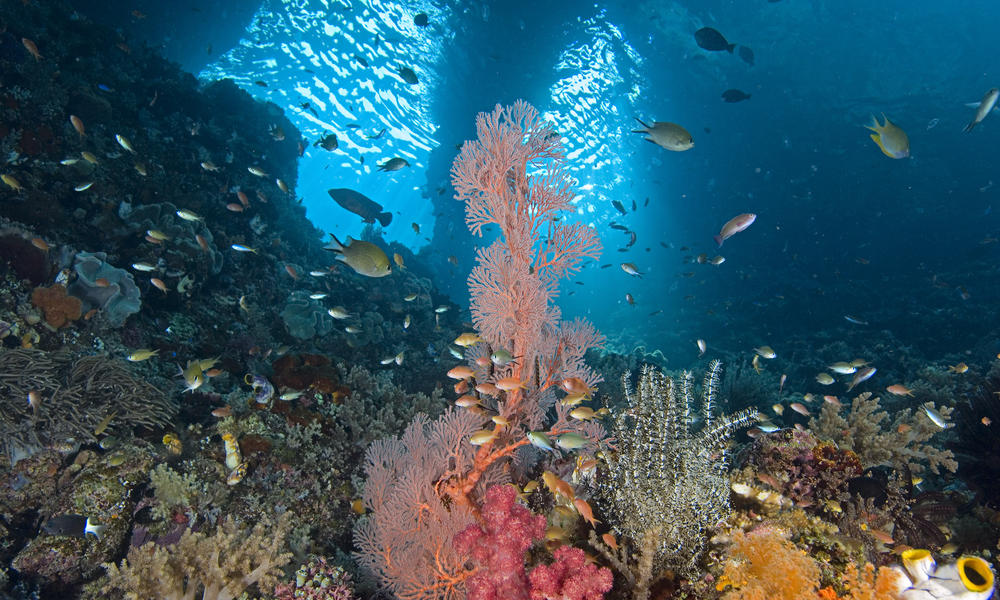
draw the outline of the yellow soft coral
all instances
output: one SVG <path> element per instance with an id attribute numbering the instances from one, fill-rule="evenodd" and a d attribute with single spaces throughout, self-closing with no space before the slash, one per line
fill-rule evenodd
<path id="1" fill-rule="evenodd" d="M 736 532 L 729 550 L 729 558 L 719 585 L 725 587 L 730 585 L 734 588 L 723 596 L 723 600 L 799 600 L 818 597 L 817 585 L 821 571 L 815 561 L 789 541 L 786 534 L 778 528 L 762 527 L 748 533 Z"/>

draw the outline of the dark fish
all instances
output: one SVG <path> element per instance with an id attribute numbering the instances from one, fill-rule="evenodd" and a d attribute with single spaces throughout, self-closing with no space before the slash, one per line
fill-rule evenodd
<path id="1" fill-rule="evenodd" d="M 723 92 L 722 97 L 727 103 L 734 103 L 743 101 L 749 99 L 751 95 L 737 89 L 730 89 Z"/>
<path id="2" fill-rule="evenodd" d="M 299 104 L 301 105 L 299 106 L 305 110 L 309 110 L 312 114 L 318 118 L 318 115 L 315 110 L 311 105 L 309 102 Z"/>
<path id="3" fill-rule="evenodd" d="M 383 212 L 383 207 L 359 192 L 346 188 L 328 189 L 328 193 L 334 201 L 338 203 L 341 207 L 362 217 L 364 223 L 374 223 L 376 219 L 380 222 L 383 227 L 388 226 L 392 219 L 391 213 L 387 212 Z"/>
<path id="4" fill-rule="evenodd" d="M 429 22 L 429 16 L 425 13 L 421 12 L 414 16 L 413 19 L 414 25 L 420 27 L 424 27 L 428 26 Z"/>
<path id="5" fill-rule="evenodd" d="M 332 133 L 325 136 L 314 142 L 313 147 L 318 146 L 324 148 L 325 150 L 332 151 L 337 149 L 339 145 L 338 140 L 335 134 Z"/>
<path id="6" fill-rule="evenodd" d="M 669 249 L 669 245 L 666 243 L 662 241 L 659 242 L 662 247 L 665 248 Z"/>
<path id="7" fill-rule="evenodd" d="M 601 269 L 605 269 L 610 267 L 613 265 L 611 264 L 605 264 L 600 266 Z"/>
<path id="8" fill-rule="evenodd" d="M 379 139 L 387 132 L 386 128 L 381 129 L 376 135 L 372 136 L 367 136 L 366 135 L 367 139 L 372 140 Z"/>
<path id="9" fill-rule="evenodd" d="M 413 70 L 407 67 L 402 67 L 397 70 L 398 75 L 408 84 L 414 85 L 419 83 L 418 77 Z"/>
<path id="10" fill-rule="evenodd" d="M 573 282 L 577 285 L 584 285 L 584 282 L 577 281 Z"/>
<path id="11" fill-rule="evenodd" d="M 648 206 L 650 199 L 649 197 L 646 197 L 643 206 L 646 207 Z"/>
<path id="12" fill-rule="evenodd" d="M 660 309 L 649 313 L 649 316 L 654 316 L 659 314 L 663 312 L 662 309 Z"/>
<path id="13" fill-rule="evenodd" d="M 370 65 L 369 64 L 365 58 L 357 54 L 354 54 L 353 57 L 354 61 L 364 67 L 368 67 Z"/>
<path id="14" fill-rule="evenodd" d="M 612 229 L 614 229 L 622 231 L 629 231 L 627 227 L 624 226 L 612 221 L 609 225 Z"/>
<path id="15" fill-rule="evenodd" d="M 84 516 L 72 514 L 67 514 L 49 518 L 42 526 L 43 530 L 50 535 L 80 537 L 85 537 L 88 533 L 92 534 L 99 539 L 105 527 L 91 522 L 90 518 Z"/>
<path id="16" fill-rule="evenodd" d="M 266 82 L 258 80 L 258 81 L 253 82 L 255 83 L 255 85 L 262 87 L 268 87 L 268 85 Z"/>
<path id="17" fill-rule="evenodd" d="M 704 27 L 695 32 L 695 39 L 698 46 L 706 50 L 713 51 L 727 51 L 732 54 L 736 44 L 730 44 L 722 34 L 713 28 L 708 27 Z"/>
<path id="18" fill-rule="evenodd" d="M 612 200 L 612 204 L 616 210 L 617 210 L 623 215 L 627 214 L 627 212 L 624 206 L 621 202 L 617 200 Z"/>
<path id="19" fill-rule="evenodd" d="M 636 243 L 637 236 L 636 232 L 632 231 L 629 232 L 629 233 L 631 237 L 625 248 L 629 248 Z"/>
<path id="20" fill-rule="evenodd" d="M 634 213 L 637 209 L 637 205 L 635 199 L 633 199 L 632 202 L 632 210 Z"/>
<path id="21" fill-rule="evenodd" d="M 738 52 L 739 57 L 745 62 L 751 66 L 755 66 L 753 50 L 748 47 L 740 45 Z"/>

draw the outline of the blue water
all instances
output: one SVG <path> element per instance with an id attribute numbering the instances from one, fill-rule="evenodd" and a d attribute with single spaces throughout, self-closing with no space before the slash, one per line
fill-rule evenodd
<path id="1" fill-rule="evenodd" d="M 166 53 L 206 79 L 230 76 L 252 95 L 280 106 L 312 142 L 331 132 L 340 140 L 336 151 L 309 146 L 300 163 L 298 192 L 316 226 L 341 236 L 362 234 L 361 221 L 329 200 L 327 188 L 351 186 L 395 213 L 382 238 L 409 246 L 435 275 L 435 283 L 462 303 L 476 242 L 465 228 L 461 205 L 452 199 L 448 173 L 459 143 L 474 136 L 475 114 L 522 97 L 536 106 L 562 133 L 571 173 L 580 181 L 576 217 L 598 229 L 605 245 L 604 256 L 562 287 L 563 316 L 587 315 L 608 335 L 613 349 L 659 349 L 681 366 L 695 359 L 697 337 L 715 348 L 739 353 L 764 343 L 803 352 L 842 341 L 847 352 L 888 354 L 904 346 L 934 361 L 973 350 L 986 359 L 997 352 L 996 271 L 1000 173 L 995 167 L 1000 118 L 995 112 L 970 134 L 961 132 L 975 111 L 967 106 L 1000 82 L 995 41 L 1000 8 L 988 2 L 858 1 L 541 2 L 415 2 L 268 0 L 235 8 L 196 44 L 175 44 L 190 16 L 158 15 L 130 24 L 154 44 L 160 36 Z M 631 133 L 636 119 L 679 122 L 693 134 L 696 147 L 684 153 L 668 152 Z M 909 134 L 911 157 L 894 161 L 880 153 L 863 126 L 881 112 Z M 755 53 L 753 67 L 735 54 L 700 49 L 692 34 L 706 25 Z M 728 219 L 745 211 L 758 214 L 756 223 L 717 249 L 711 239 Z M 404 157 L 412 166 L 393 173 L 377 172 L 377 164 L 392 157 Z M 752 95 L 748 101 L 726 104 L 720 95 L 732 87 Z M 613 220 L 636 232 L 636 244 L 622 253 L 629 236 L 608 226 Z M 689 262 L 701 253 L 726 257 L 720 266 Z M 420 83 L 409 86 L 396 72 L 402 66 L 414 70 Z M 633 279 L 618 267 L 633 262 L 644 275 Z M 223 9 L 208 3 L 199 27 Z M 426 11 L 430 25 L 418 28 L 412 17 Z M 621 200 L 629 214 L 619 215 L 611 200 Z M 244 30 L 232 41 L 234 21 Z M 845 314 L 870 324 L 852 325 Z"/>

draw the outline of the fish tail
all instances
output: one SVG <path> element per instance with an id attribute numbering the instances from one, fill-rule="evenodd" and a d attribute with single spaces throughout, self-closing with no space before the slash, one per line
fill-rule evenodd
<path id="1" fill-rule="evenodd" d="M 389 211 L 385 212 L 379 213 L 377 218 L 383 227 L 387 227 L 391 222 L 392 218 L 392 214 Z"/>
<path id="2" fill-rule="evenodd" d="M 716 235 L 712 237 L 717 244 L 720 248 L 723 244 L 723 239 L 720 235 Z"/>
<path id="3" fill-rule="evenodd" d="M 962 130 L 966 133 L 971 132 L 978 123 L 978 121 L 974 119 Z"/>
<path id="4" fill-rule="evenodd" d="M 327 245 L 324 249 L 340 252 L 344 250 L 344 245 L 339 241 L 333 233 L 329 233 L 331 240 L 328 246 Z"/>

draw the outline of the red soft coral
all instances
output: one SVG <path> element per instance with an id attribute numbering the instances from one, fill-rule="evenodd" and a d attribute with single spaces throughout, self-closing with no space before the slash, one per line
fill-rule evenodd
<path id="1" fill-rule="evenodd" d="M 612 588 L 613 576 L 609 569 L 588 564 L 584 553 L 581 549 L 564 545 L 554 552 L 555 561 L 550 565 L 539 565 L 532 570 L 529 576 L 531 587 L 531 600 L 601 600 L 606 592 Z"/>
<path id="2" fill-rule="evenodd" d="M 535 540 L 543 538 L 546 530 L 545 516 L 533 515 L 526 507 L 515 504 L 516 492 L 513 487 L 505 485 L 495 485 L 488 489 L 482 514 L 485 527 L 476 524 L 470 525 L 455 536 L 454 544 L 459 551 L 472 557 L 479 567 L 478 573 L 466 580 L 467 600 L 529 600 L 529 587 L 524 566 L 525 554 Z"/>

